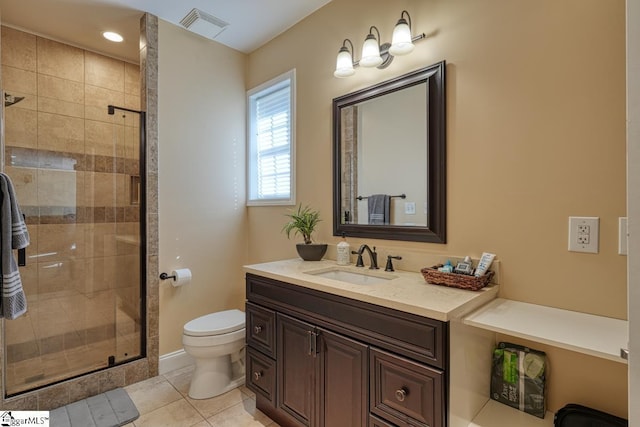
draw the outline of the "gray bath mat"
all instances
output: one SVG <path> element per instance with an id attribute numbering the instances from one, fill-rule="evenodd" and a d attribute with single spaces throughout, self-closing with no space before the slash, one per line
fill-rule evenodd
<path id="1" fill-rule="evenodd" d="M 125 390 L 121 388 L 120 388 L 101 394 L 55 409 L 50 412 L 50 427 L 115 427 L 124 425 L 131 422 L 139 417 L 139 412 Z"/>

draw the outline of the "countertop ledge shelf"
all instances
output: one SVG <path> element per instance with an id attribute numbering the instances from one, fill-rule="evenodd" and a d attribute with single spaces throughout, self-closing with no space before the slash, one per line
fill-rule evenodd
<path id="1" fill-rule="evenodd" d="M 547 411 L 544 419 L 542 419 L 507 406 L 493 400 L 489 400 L 480 412 L 469 425 L 469 427 L 486 427 L 507 426 L 530 427 L 553 427 L 554 413 Z"/>
<path id="2" fill-rule="evenodd" d="M 628 362 L 620 356 L 620 348 L 627 348 L 628 342 L 628 321 L 560 309 L 498 298 L 493 300 L 464 318 L 464 323 L 468 325 L 549 345 L 623 363 Z"/>

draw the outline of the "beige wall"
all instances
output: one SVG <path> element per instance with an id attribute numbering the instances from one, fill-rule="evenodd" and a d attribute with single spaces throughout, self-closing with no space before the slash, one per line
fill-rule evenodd
<path id="1" fill-rule="evenodd" d="M 168 272 L 178 268 L 191 268 L 193 276 L 192 283 L 175 289 L 168 280 L 160 284 L 160 355 L 182 349 L 181 337 L 184 323 L 198 316 L 225 309 L 243 308 L 244 284 L 241 265 L 246 263 L 246 215 L 244 205 L 245 171 L 245 87 L 244 83 L 246 56 L 222 45 L 207 40 L 164 21 L 159 22 L 159 193 L 160 271 Z"/>
<path id="2" fill-rule="evenodd" d="M 501 297 L 626 319 L 626 258 L 617 254 L 617 220 L 625 214 L 625 2 L 621 0 L 514 1 L 484 0 L 335 0 L 249 56 L 248 89 L 295 67 L 297 71 L 297 200 L 320 208 L 324 219 L 316 239 L 336 244 L 339 238 L 332 236 L 331 100 L 335 97 L 442 60 L 447 60 L 448 243 L 444 245 L 363 240 L 401 254 L 411 252 L 443 254 L 447 256 L 479 255 L 484 251 L 496 253 L 503 264 Z M 549 380 L 550 409 L 555 410 L 569 401 L 584 401 L 621 415 L 626 414 L 626 368 L 604 361 L 548 348 L 553 373 Z M 356 75 L 346 80 L 332 77 L 336 54 L 345 37 L 355 43 L 357 58 L 369 26 L 376 25 L 387 42 L 403 8 L 411 13 L 414 29 L 428 34 L 410 56 L 397 58 L 387 70 L 357 69 Z M 253 207 L 249 209 L 249 261 L 258 262 L 296 256 L 293 244 L 280 232 L 286 207 Z M 596 255 L 567 252 L 567 216 L 600 216 L 600 253 Z M 599 382 L 605 393 L 591 386 Z M 362 241 L 350 238 L 352 246 Z"/>

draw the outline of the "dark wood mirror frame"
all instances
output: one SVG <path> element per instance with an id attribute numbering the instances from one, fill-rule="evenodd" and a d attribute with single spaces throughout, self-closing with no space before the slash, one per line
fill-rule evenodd
<path id="1" fill-rule="evenodd" d="M 438 63 L 381 83 L 337 98 L 333 99 L 333 168 L 334 176 L 333 201 L 334 205 L 333 220 L 333 234 L 337 236 L 341 235 L 392 240 L 415 241 L 438 243 L 446 243 L 446 110 L 445 87 L 445 60 Z M 341 179 L 342 175 L 341 154 L 341 109 L 422 83 L 427 84 L 427 115 L 426 119 L 427 127 L 427 182 L 427 226 L 377 225 L 355 224 L 342 223 L 343 217 L 341 210 L 342 190 Z M 396 173 L 389 170 L 390 174 Z"/>

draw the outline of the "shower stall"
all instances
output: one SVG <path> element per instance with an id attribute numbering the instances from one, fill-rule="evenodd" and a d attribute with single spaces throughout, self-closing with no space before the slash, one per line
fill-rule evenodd
<path id="1" fill-rule="evenodd" d="M 27 313 L 16 320 L 4 320 L 4 399 L 146 356 L 145 327 L 145 183 L 144 156 L 145 114 L 134 109 L 110 105 L 110 100 L 125 102 L 139 97 L 139 67 L 75 48 L 9 29 L 3 35 L 3 50 L 8 43 L 37 43 L 33 66 L 18 57 L 14 64 L 10 55 L 3 55 L 3 87 L 5 91 L 3 165 L 4 171 L 12 180 L 31 238 L 20 271 L 28 307 Z M 47 68 L 47 62 L 55 55 L 56 69 Z M 75 73 L 79 60 L 82 66 L 82 74 Z"/>

